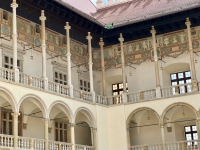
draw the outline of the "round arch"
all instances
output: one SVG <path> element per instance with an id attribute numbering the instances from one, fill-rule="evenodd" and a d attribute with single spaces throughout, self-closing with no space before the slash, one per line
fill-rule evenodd
<path id="1" fill-rule="evenodd" d="M 198 114 L 194 107 L 187 103 L 181 102 L 176 102 L 178 103 L 174 103 L 165 108 L 165 109 L 162 114 L 161 117 L 161 121 L 163 124 L 165 116 L 170 109 L 176 106 L 182 106 L 180 105 L 186 106 L 191 109 L 194 113 L 197 119 L 198 118 L 199 118 Z"/>
<path id="2" fill-rule="evenodd" d="M 17 106 L 17 110 L 19 111 L 21 105 L 23 101 L 24 101 L 28 98 L 32 98 L 37 102 L 35 104 L 40 108 L 43 114 L 43 117 L 46 118 L 47 118 L 46 111 L 47 113 L 47 108 L 43 100 L 38 96 L 34 94 L 26 94 L 28 95 L 24 95 L 20 100 Z"/>
<path id="3" fill-rule="evenodd" d="M 91 127 L 96 128 L 96 122 L 94 117 L 92 113 L 89 109 L 84 107 L 81 107 L 77 109 L 74 115 L 73 120 L 74 125 L 75 123 L 75 122 L 77 115 L 79 112 L 84 114 L 85 115 L 87 119 L 91 121 L 91 123 L 89 122 L 87 122 Z"/>
<path id="4" fill-rule="evenodd" d="M 52 109 L 55 105 L 61 105 L 61 107 L 63 107 L 65 111 L 64 112 L 67 116 L 69 120 L 70 123 L 72 123 L 72 117 L 73 119 L 72 115 L 73 117 L 72 112 L 70 108 L 65 102 L 59 100 L 57 101 L 56 101 L 52 103 L 51 104 L 48 110 L 47 111 L 47 118 L 51 117 L 50 116 L 50 113 Z"/>
<path id="5" fill-rule="evenodd" d="M 155 114 L 159 121 L 160 121 L 160 117 L 157 112 L 153 109 L 148 107 L 140 107 L 142 108 L 138 108 L 134 110 L 131 112 L 126 120 L 126 127 L 128 127 L 130 123 L 130 118 L 131 120 L 132 116 L 138 112 L 145 110 L 150 110 Z"/>
<path id="6" fill-rule="evenodd" d="M 1 87 L 0 88 L 0 93 L 1 97 L 2 97 L 9 102 L 13 111 L 14 112 L 18 112 L 17 106 L 17 102 L 13 95 L 12 94 L 8 89 Z"/>

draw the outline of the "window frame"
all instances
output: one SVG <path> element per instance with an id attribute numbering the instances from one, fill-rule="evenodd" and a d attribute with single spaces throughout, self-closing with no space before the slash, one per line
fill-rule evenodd
<path id="1" fill-rule="evenodd" d="M 189 69 L 188 71 L 184 71 L 173 73 L 170 74 L 171 84 L 171 86 L 173 82 L 177 82 L 177 85 L 180 85 L 179 82 L 180 81 L 184 80 L 184 84 L 188 83 L 185 81 L 191 79 L 191 72 Z M 178 78 L 178 75 L 179 73 L 183 73 L 183 78 Z M 185 73 L 187 72 L 190 72 L 190 77 L 186 77 Z M 172 80 L 171 75 L 175 74 L 176 74 L 176 79 L 173 79 Z"/>
<path id="2" fill-rule="evenodd" d="M 60 71 L 54 70 L 53 72 L 53 76 L 54 82 L 64 85 L 67 85 L 68 84 L 67 79 L 67 74 L 64 73 Z M 57 73 L 58 77 L 57 79 L 55 74 Z M 60 79 L 60 74 L 62 77 L 62 79 Z M 63 79 L 65 78 L 66 80 Z M 64 77 L 64 76 L 65 76 L 66 77 Z M 57 81 L 56 82 L 56 80 L 57 80 Z M 61 82 L 62 82 L 62 83 L 61 84 Z"/>
<path id="3" fill-rule="evenodd" d="M 68 123 L 60 121 L 55 121 L 54 124 L 55 132 L 54 136 L 55 135 L 54 137 L 55 141 L 63 142 L 67 142 L 68 140 Z M 59 138 L 61 138 L 60 134 L 61 132 L 59 131 L 62 131 L 62 140 Z M 57 135 L 56 134 L 56 130 L 58 130 L 58 137 L 56 137 Z M 58 125 L 58 127 L 56 127 L 56 122 Z M 60 124 L 62 124 L 62 128 L 61 129 Z M 65 130 L 64 125 L 66 125 L 66 129 Z M 66 140 L 64 140 L 65 138 L 66 135 Z M 66 134 L 65 132 L 66 130 Z"/>
<path id="4" fill-rule="evenodd" d="M 187 141 L 196 140 L 194 138 L 194 134 L 197 134 L 197 141 L 198 139 L 197 126 L 195 125 L 186 125 L 188 126 L 184 126 L 185 140 Z M 191 138 L 193 138 L 191 140 L 187 140 L 186 134 L 187 136 L 187 134 L 191 134 Z M 186 132 L 186 128 L 185 130 L 186 127 L 190 127 L 190 132 Z M 196 127 L 196 131 L 193 131 L 192 127 L 195 126 Z M 192 144 L 192 145 L 196 145 L 193 141 Z M 188 145 L 190 144 L 188 143 L 187 143 Z"/>
<path id="5" fill-rule="evenodd" d="M 123 92 L 123 88 L 119 88 L 119 85 L 122 84 L 123 86 L 123 83 L 115 83 L 117 84 L 112 84 L 112 95 L 115 96 L 114 93 L 115 92 L 119 93 L 116 95 L 121 95 L 120 92 L 122 93 Z M 117 85 L 117 89 L 115 90 L 113 90 L 113 86 L 116 85 Z M 128 93 L 128 86 L 126 82 L 126 89 Z"/>
<path id="6" fill-rule="evenodd" d="M 2 57 L 3 57 L 2 60 L 2 66 L 5 68 L 9 69 L 13 69 L 13 57 L 8 55 L 3 54 Z M 21 73 L 22 71 L 23 73 L 23 60 L 19 59 L 17 59 L 17 67 Z M 8 62 L 6 62 L 6 56 L 8 58 Z M 6 64 L 8 67 L 5 67 Z"/>

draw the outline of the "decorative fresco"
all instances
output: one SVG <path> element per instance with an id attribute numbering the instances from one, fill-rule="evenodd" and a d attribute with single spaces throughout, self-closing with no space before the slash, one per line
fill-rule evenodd
<path id="1" fill-rule="evenodd" d="M 187 29 L 156 36 L 156 41 L 157 53 L 159 58 L 168 57 L 173 57 L 175 58 L 189 50 L 187 35 Z M 152 39 L 150 36 L 149 38 L 141 39 L 125 43 L 123 49 L 124 49 L 125 61 L 126 65 L 130 64 L 139 65 L 146 61 L 153 61 L 153 55 L 154 57 Z M 34 50 L 41 51 L 41 26 L 37 24 L 23 18 L 19 17 L 17 19 L 18 39 L 26 43 L 29 47 L 32 46 Z M 67 52 L 66 45 L 66 36 L 53 31 L 49 29 L 46 29 L 46 43 L 48 54 L 61 55 L 63 61 L 67 61 L 65 56 Z M 87 45 L 85 45 L 70 38 L 70 44 L 71 58 L 73 63 L 78 64 L 84 64 L 87 68 L 88 56 L 88 49 Z M 104 56 L 106 70 L 112 67 L 121 67 L 121 53 L 120 44 L 104 47 Z M 13 37 L 11 35 L 12 33 L 12 14 L 4 10 L 0 9 L 0 26 L 1 36 L 9 40 Z M 195 52 L 200 51 L 200 27 L 192 28 L 192 45 Z M 93 70 L 101 70 L 101 56 L 100 49 L 92 49 L 93 59 Z"/>

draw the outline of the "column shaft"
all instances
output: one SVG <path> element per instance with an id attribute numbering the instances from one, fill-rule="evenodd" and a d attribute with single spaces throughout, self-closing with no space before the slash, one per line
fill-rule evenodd
<path id="1" fill-rule="evenodd" d="M 49 147 L 48 142 L 49 139 L 48 134 L 48 124 L 49 120 L 47 119 L 45 119 L 44 122 L 45 123 L 44 126 L 44 131 L 45 145 L 45 150 L 48 150 L 48 145 Z"/>
<path id="2" fill-rule="evenodd" d="M 126 81 L 125 66 L 124 56 L 123 43 L 124 39 L 122 35 L 122 33 L 120 33 L 120 38 L 117 39 L 120 41 L 121 55 L 122 70 L 123 84 L 123 92 L 126 93 L 127 92 L 126 89 Z"/>
<path id="3" fill-rule="evenodd" d="M 165 139 L 164 126 L 165 125 L 161 125 L 160 128 L 161 128 L 161 132 L 162 146 L 162 150 L 166 150 Z"/>
<path id="4" fill-rule="evenodd" d="M 186 20 L 186 23 L 185 23 L 187 27 L 188 38 L 189 48 L 190 59 L 191 67 L 191 71 L 192 83 L 192 87 L 194 92 L 198 91 L 197 83 L 196 74 L 196 70 L 195 68 L 194 57 L 192 43 L 191 31 L 191 27 L 190 27 L 191 25 L 191 23 L 188 17 Z"/>
<path id="5" fill-rule="evenodd" d="M 70 128 L 71 134 L 71 138 L 72 150 L 75 150 L 75 138 L 74 134 L 75 136 L 74 130 L 74 126 L 75 125 L 71 124 L 71 130 Z"/>
<path id="6" fill-rule="evenodd" d="M 13 119 L 13 128 L 14 142 L 14 149 L 17 150 L 18 146 L 18 116 L 21 114 L 17 113 L 12 113 Z"/>
<path id="7" fill-rule="evenodd" d="M 106 96 L 106 89 L 105 74 L 105 68 L 104 57 L 104 53 L 103 49 L 104 43 L 102 38 L 100 38 L 100 42 L 99 42 L 101 53 L 101 61 L 102 75 L 102 88 L 103 96 Z"/>

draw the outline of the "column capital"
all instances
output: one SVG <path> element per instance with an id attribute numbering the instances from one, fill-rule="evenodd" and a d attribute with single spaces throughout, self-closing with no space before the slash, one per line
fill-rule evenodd
<path id="1" fill-rule="evenodd" d="M 76 125 L 74 123 L 70 123 L 69 125 L 70 127 L 74 127 Z"/>
<path id="2" fill-rule="evenodd" d="M 89 62 L 88 65 L 93 65 L 93 63 L 91 62 Z"/>
<path id="3" fill-rule="evenodd" d="M 151 31 L 152 34 L 156 34 L 156 31 L 153 25 Z"/>
<path id="4" fill-rule="evenodd" d="M 16 117 L 20 116 L 20 113 L 16 112 L 11 113 L 12 116 L 16 118 Z"/>
<path id="5" fill-rule="evenodd" d="M 41 13 L 41 15 L 39 19 L 42 21 L 45 21 L 46 19 L 45 15 L 44 14 L 44 10 L 42 10 Z"/>
<path id="6" fill-rule="evenodd" d="M 103 38 L 100 38 L 99 46 L 100 45 L 102 48 L 104 45 Z"/>
<path id="7" fill-rule="evenodd" d="M 190 22 L 189 18 L 186 18 L 186 23 L 185 21 L 186 26 L 191 26 L 191 22 Z"/>
<path id="8" fill-rule="evenodd" d="M 93 132 L 97 132 L 97 128 L 92 128 Z"/>
<path id="9" fill-rule="evenodd" d="M 66 52 L 68 53 L 65 55 L 70 57 L 71 55 L 71 53 L 70 52 Z"/>
<path id="10" fill-rule="evenodd" d="M 11 5 L 12 8 L 17 8 L 18 7 L 18 3 L 17 5 L 16 0 L 13 0 L 13 3 Z"/>
<path id="11" fill-rule="evenodd" d="M 69 31 L 71 29 L 71 25 L 70 27 L 69 22 L 66 22 L 66 26 L 63 28 Z"/>
<path id="12" fill-rule="evenodd" d="M 45 122 L 49 122 L 51 120 L 48 118 L 43 118 L 44 123 Z"/>
<path id="13" fill-rule="evenodd" d="M 122 33 L 120 33 L 120 37 L 117 39 L 121 42 L 125 41 L 124 40 Z"/>
<path id="14" fill-rule="evenodd" d="M 90 32 L 88 32 L 88 36 L 85 38 L 89 41 L 91 41 L 92 37 L 90 34 Z"/>

